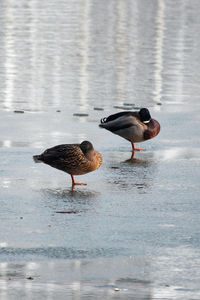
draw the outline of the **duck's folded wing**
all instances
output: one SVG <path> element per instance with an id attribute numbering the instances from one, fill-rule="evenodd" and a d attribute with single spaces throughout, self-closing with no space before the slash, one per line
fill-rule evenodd
<path id="1" fill-rule="evenodd" d="M 119 113 L 117 118 L 113 119 L 110 119 L 110 121 L 108 121 L 108 118 L 106 122 L 99 125 L 99 126 L 108 130 L 112 132 L 117 132 L 115 131 L 123 130 L 129 128 L 133 126 L 137 126 L 137 118 L 131 114 L 123 114 Z"/>
<path id="2" fill-rule="evenodd" d="M 131 115 L 132 116 L 139 118 L 139 114 L 138 112 L 124 111 L 122 112 L 120 112 L 109 116 L 101 119 L 101 124 L 104 123 L 108 122 L 113 121 L 123 116 L 126 117 L 127 115 L 127 117 Z"/>
<path id="3" fill-rule="evenodd" d="M 47 149 L 41 156 L 42 156 L 42 161 L 48 164 L 58 163 L 63 163 L 67 159 L 68 161 L 73 159 L 75 155 L 75 151 L 77 155 L 82 152 L 78 145 L 68 145 L 62 144 L 64 145 L 59 145 L 52 148 Z"/>

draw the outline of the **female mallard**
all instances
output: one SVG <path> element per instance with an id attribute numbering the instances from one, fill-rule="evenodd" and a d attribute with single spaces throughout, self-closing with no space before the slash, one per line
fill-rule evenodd
<path id="1" fill-rule="evenodd" d="M 95 170 L 99 168 L 102 163 L 102 157 L 100 153 L 95 151 L 92 144 L 88 141 L 84 141 L 80 144 L 64 144 L 53 147 L 46 150 L 41 155 L 37 155 L 33 156 L 34 162 L 42 162 L 67 173 L 71 175 L 72 181 L 72 185 L 86 185 L 83 183 L 77 183 L 74 179 L 74 175 L 81 175 Z"/>
<path id="2" fill-rule="evenodd" d="M 148 109 L 143 107 L 140 111 L 134 112 L 126 111 L 114 114 L 106 118 L 101 119 L 101 123 L 99 126 L 108 130 L 115 134 L 116 134 L 126 139 L 131 142 L 132 146 L 132 158 L 133 158 L 136 150 L 145 150 L 141 149 L 135 148 L 134 143 L 141 142 L 150 139 L 154 137 L 159 133 L 160 129 L 160 125 L 157 120 L 152 119 Z"/>

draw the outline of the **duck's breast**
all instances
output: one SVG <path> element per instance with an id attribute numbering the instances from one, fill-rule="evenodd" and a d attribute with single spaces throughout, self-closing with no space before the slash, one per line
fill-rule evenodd
<path id="1" fill-rule="evenodd" d="M 152 118 L 150 122 L 147 127 L 147 128 L 144 132 L 144 140 L 152 139 L 153 137 L 157 136 L 160 131 L 160 126 L 159 122 L 153 119 Z"/>
<path id="2" fill-rule="evenodd" d="M 82 175 L 93 171 L 97 169 L 101 166 L 102 162 L 102 156 L 99 152 L 93 151 L 93 152 L 90 158 L 85 157 L 84 155 L 80 161 L 78 166 L 77 164 L 77 168 L 75 168 L 72 170 L 70 170 L 72 175 Z"/>

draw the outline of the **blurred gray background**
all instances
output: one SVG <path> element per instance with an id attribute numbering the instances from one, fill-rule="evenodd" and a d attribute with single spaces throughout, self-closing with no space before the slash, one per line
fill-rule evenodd
<path id="1" fill-rule="evenodd" d="M 196 0 L 89 0 L 49 1 L 1 0 L 0 19 L 0 178 L 0 299 L 182 299 L 200 299 L 200 288 L 199 190 L 200 142 L 199 134 L 200 92 L 200 2 Z M 87 182 L 87 186 L 78 186 L 71 190 L 71 176 L 44 165 L 35 165 L 31 157 L 47 148 L 62 143 L 78 143 L 86 139 L 90 140 L 96 149 L 102 153 L 104 162 L 99 170 L 81 177 L 81 181 Z M 161 123 L 161 132 L 156 138 L 139 145 L 147 151 L 136 153 L 134 161 L 130 161 L 131 145 L 125 140 L 97 127 L 101 118 L 124 109 L 138 109 L 147 106 L 152 116 Z"/>

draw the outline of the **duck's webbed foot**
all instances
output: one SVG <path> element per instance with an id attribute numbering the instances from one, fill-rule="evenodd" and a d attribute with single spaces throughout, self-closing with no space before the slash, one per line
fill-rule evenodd
<path id="1" fill-rule="evenodd" d="M 138 148 L 133 149 L 136 151 L 144 151 L 146 149 Z"/>
<path id="2" fill-rule="evenodd" d="M 134 157 L 135 153 L 135 151 L 143 151 L 146 149 L 136 148 L 133 142 L 131 142 L 132 148 L 132 152 L 131 161 Z"/>
<path id="3" fill-rule="evenodd" d="M 136 148 L 133 142 L 131 142 L 132 146 L 133 152 L 136 151 L 144 151 L 145 149 L 140 148 Z"/>
<path id="4" fill-rule="evenodd" d="M 71 175 L 72 181 L 72 186 L 79 185 L 88 185 L 85 183 L 77 182 L 76 183 L 74 178 L 73 175 Z"/>

